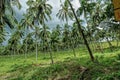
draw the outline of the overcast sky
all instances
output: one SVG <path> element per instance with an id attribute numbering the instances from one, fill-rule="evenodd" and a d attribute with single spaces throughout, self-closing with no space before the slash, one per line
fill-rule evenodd
<path id="1" fill-rule="evenodd" d="M 52 20 L 48 22 L 47 21 L 48 26 L 52 28 L 56 26 L 58 24 L 62 25 L 60 24 L 64 22 L 62 21 L 60 21 L 56 16 L 56 15 L 58 12 L 60 8 L 60 0 L 49 0 L 48 3 L 53 7 L 51 17 L 52 15 Z M 27 3 L 26 5 L 27 0 L 19 0 L 22 6 L 22 9 L 20 10 L 19 11 L 16 7 L 15 9 L 17 12 L 17 16 L 19 19 L 22 18 L 22 14 L 25 13 L 27 8 L 28 8 Z M 73 2 L 72 0 L 73 7 L 76 9 L 80 6 L 79 1 L 80 0 L 74 0 Z M 72 22 L 73 21 L 69 21 L 70 25 Z M 65 0 L 61 0 L 63 1 Z"/>

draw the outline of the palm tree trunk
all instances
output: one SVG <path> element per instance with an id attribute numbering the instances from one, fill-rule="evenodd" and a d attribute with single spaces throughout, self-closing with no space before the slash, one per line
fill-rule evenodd
<path id="1" fill-rule="evenodd" d="M 14 57 L 15 55 L 15 47 L 14 49 Z"/>
<path id="2" fill-rule="evenodd" d="M 76 57 L 74 45 L 74 41 L 72 39 L 71 43 L 74 56 L 75 57 Z M 73 45 L 72 43 L 73 41 Z"/>
<path id="3" fill-rule="evenodd" d="M 52 53 L 50 49 L 50 56 L 52 65 L 54 63 Z"/>
<path id="4" fill-rule="evenodd" d="M 26 38 L 26 42 L 25 51 L 25 60 L 27 57 L 27 40 Z M 25 32 L 27 38 L 27 26 L 26 28 L 26 34 Z"/>
<path id="5" fill-rule="evenodd" d="M 25 49 L 26 47 L 25 52 L 25 58 L 26 60 L 27 50 L 27 40 L 26 43 L 26 45 Z"/>
<path id="6" fill-rule="evenodd" d="M 36 40 L 36 62 L 37 60 L 38 54 L 37 43 L 37 38 Z"/>
<path id="7" fill-rule="evenodd" d="M 11 56 L 13 60 L 14 49 L 12 45 L 12 47 Z"/>
<path id="8" fill-rule="evenodd" d="M 87 41 L 83 31 L 80 24 L 78 19 L 72 6 L 72 5 L 69 0 L 67 0 L 71 8 L 73 13 L 78 25 L 79 33 L 83 35 L 82 36 L 84 40 L 84 42 L 89 52 L 90 57 L 93 62 L 95 61 L 93 60 L 95 60 L 92 52 Z"/>
<path id="9" fill-rule="evenodd" d="M 74 46 L 73 48 L 72 46 L 74 57 L 76 57 Z"/>
<path id="10" fill-rule="evenodd" d="M 53 64 L 54 63 L 53 56 L 52 54 L 50 45 L 47 43 L 49 46 L 49 50 L 51 62 Z"/>

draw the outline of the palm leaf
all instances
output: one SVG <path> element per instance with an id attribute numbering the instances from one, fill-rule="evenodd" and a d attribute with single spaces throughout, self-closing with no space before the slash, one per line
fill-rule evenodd
<path id="1" fill-rule="evenodd" d="M 13 25 L 7 17 L 8 16 L 3 16 L 4 21 L 6 22 L 11 29 L 15 28 L 14 27 Z"/>

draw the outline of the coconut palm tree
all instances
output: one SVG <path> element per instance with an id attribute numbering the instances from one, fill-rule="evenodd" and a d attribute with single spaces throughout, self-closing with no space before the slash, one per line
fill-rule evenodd
<path id="1" fill-rule="evenodd" d="M 89 52 L 90 57 L 92 61 L 94 61 L 94 57 L 91 50 L 87 41 L 84 33 L 82 28 L 81 27 L 81 26 L 78 19 L 73 7 L 70 1 L 68 0 L 66 0 L 70 6 L 76 20 L 78 26 L 79 32 L 80 33 L 81 33 L 84 40 L 84 42 Z"/>
<path id="2" fill-rule="evenodd" d="M 94 12 L 95 8 L 94 5 L 95 7 L 96 3 L 92 1 L 88 0 L 90 1 L 84 0 L 79 0 L 79 2 L 81 6 L 77 9 L 76 14 L 77 12 L 77 16 L 79 16 L 79 17 L 83 15 L 84 15 L 85 20 L 86 24 L 86 33 L 88 36 L 87 35 L 89 42 L 92 42 L 93 41 L 92 32 L 93 27 L 91 25 L 89 21 L 91 21 L 91 17 Z"/>
<path id="3" fill-rule="evenodd" d="M 63 42 L 66 49 L 69 49 L 70 45 L 70 26 L 67 24 L 64 25 L 63 34 L 62 33 L 63 37 Z"/>
<path id="4" fill-rule="evenodd" d="M 68 22 L 69 18 L 70 20 L 74 20 L 73 19 L 74 16 L 72 11 L 67 1 L 65 1 L 63 5 L 61 1 L 61 8 L 57 14 L 56 15 L 59 19 L 64 21 L 65 20 L 67 24 L 64 25 L 67 26 L 68 26 Z M 69 29 L 66 28 L 68 27 L 65 27 L 63 33 L 63 37 L 64 35 L 63 39 L 63 43 L 65 43 L 66 47 L 69 48 L 70 42 L 70 33 Z"/>
<path id="5" fill-rule="evenodd" d="M 33 34 L 36 40 L 35 39 L 36 45 L 36 60 L 37 62 L 38 52 L 38 39 L 40 39 L 40 36 L 41 28 L 40 28 L 36 26 L 35 28 L 34 26 L 34 32 L 30 33 Z"/>
<path id="6" fill-rule="evenodd" d="M 53 51 L 57 51 L 58 49 L 59 36 L 57 36 L 57 31 L 56 30 L 52 30 L 51 36 L 51 40 L 50 43 Z"/>
<path id="7" fill-rule="evenodd" d="M 43 44 L 43 51 L 49 51 L 50 53 L 51 62 L 53 63 L 53 59 L 51 49 L 51 45 L 49 44 L 50 40 L 50 34 L 51 34 L 49 30 L 48 26 L 44 25 L 44 26 L 41 30 L 41 34 L 40 32 L 42 42 Z"/>
<path id="8" fill-rule="evenodd" d="M 61 32 L 60 27 L 61 29 L 60 25 L 57 25 L 55 29 L 52 30 L 51 37 L 51 41 L 50 42 L 54 51 L 58 51 L 60 42 L 61 40 L 60 41 L 61 37 Z"/>
<path id="9" fill-rule="evenodd" d="M 26 2 L 28 3 L 26 4 L 30 7 L 27 9 L 27 14 L 31 16 L 32 23 L 34 26 L 34 22 L 40 23 L 38 24 L 40 25 L 41 24 L 43 26 L 43 30 L 41 32 L 41 36 L 42 34 L 41 38 L 43 41 L 43 45 L 48 44 L 48 43 L 49 42 L 45 43 L 46 39 L 47 35 L 46 37 L 46 31 L 48 31 L 44 29 L 46 29 L 45 25 L 46 27 L 45 22 L 45 21 L 49 21 L 47 20 L 52 18 L 51 17 L 50 15 L 52 12 L 51 8 L 52 10 L 52 6 L 46 2 L 48 1 L 46 0 L 40 0 L 32 1 L 34 0 L 30 0 Z"/>
<path id="10" fill-rule="evenodd" d="M 30 28 L 31 30 L 33 28 L 32 19 L 31 21 L 32 17 L 30 15 L 24 14 L 24 17 L 26 17 L 22 19 L 20 23 L 20 29 L 24 30 L 25 36 L 24 36 L 26 44 L 25 42 L 26 46 L 25 44 L 25 57 L 26 59 L 26 55 L 28 51 L 28 46 L 27 44 L 28 40 L 27 42 L 28 38 L 27 37 L 30 32 Z"/>
<path id="11" fill-rule="evenodd" d="M 18 50 L 18 46 L 20 42 L 20 38 L 23 36 L 23 32 L 18 30 L 14 32 L 13 33 L 8 41 L 8 46 L 10 46 L 12 51 L 14 54 L 15 56 L 15 52 L 16 54 Z M 11 54 L 12 56 L 12 53 Z"/>

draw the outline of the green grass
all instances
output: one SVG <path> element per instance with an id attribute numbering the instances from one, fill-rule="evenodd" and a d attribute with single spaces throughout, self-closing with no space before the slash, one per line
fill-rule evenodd
<path id="1" fill-rule="evenodd" d="M 44 53 L 39 52 L 38 55 L 38 60 L 36 63 L 36 56 L 35 58 L 36 54 L 35 53 L 31 53 L 27 54 L 27 58 L 25 60 L 24 54 L 20 55 L 16 55 L 12 56 L 11 55 L 5 56 L 0 56 L 0 75 L 7 72 L 7 71 L 11 70 L 13 65 L 17 64 L 17 65 L 32 64 L 40 64 L 44 66 L 45 65 L 46 67 L 46 64 L 50 64 L 51 63 L 49 55 L 49 53 L 45 53 L 45 56 Z M 62 51 L 58 52 L 57 53 L 55 52 L 51 53 L 53 54 L 54 61 L 56 62 L 60 61 L 64 61 L 66 58 L 73 57 L 73 55 L 72 51 Z M 75 54 L 80 55 L 78 53 Z"/>
<path id="2" fill-rule="evenodd" d="M 106 49 L 104 54 L 103 54 L 99 52 L 94 53 L 95 59 L 100 63 L 95 63 L 91 62 L 89 55 L 86 49 L 82 47 L 79 49 L 75 49 L 77 57 L 74 57 L 73 54 L 72 50 L 66 51 L 53 52 L 53 54 L 54 64 L 52 65 L 50 60 L 49 53 L 45 53 L 47 54 L 45 56 L 44 53 L 39 52 L 38 56 L 38 60 L 36 63 L 35 54 L 36 53 L 31 53 L 27 54 L 27 58 L 25 59 L 24 55 L 14 55 L 13 57 L 11 56 L 0 56 L 0 80 L 5 80 L 3 79 L 12 80 L 10 79 L 15 80 L 79 80 L 81 77 L 85 67 L 86 68 L 89 70 L 85 72 L 84 76 L 83 76 L 85 80 L 97 80 L 95 79 L 102 80 L 115 80 L 120 79 L 120 51 L 119 49 L 115 49 L 114 52 L 110 52 L 110 51 Z"/>

